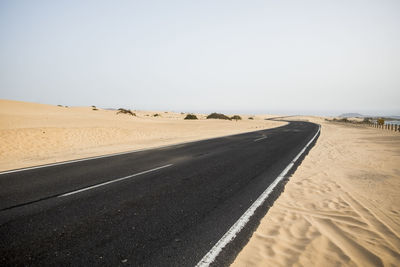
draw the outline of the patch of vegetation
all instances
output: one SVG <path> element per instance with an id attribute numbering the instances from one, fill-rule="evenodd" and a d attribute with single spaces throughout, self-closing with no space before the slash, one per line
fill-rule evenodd
<path id="1" fill-rule="evenodd" d="M 152 116 L 154 117 L 161 117 L 161 115 L 157 113 Z"/>
<path id="2" fill-rule="evenodd" d="M 237 120 L 242 120 L 242 119 L 239 115 L 235 115 L 230 118 L 232 120 L 239 121 Z"/>
<path id="3" fill-rule="evenodd" d="M 56 105 L 59 107 L 63 107 L 63 105 Z"/>
<path id="4" fill-rule="evenodd" d="M 379 118 L 377 121 L 378 125 L 384 125 L 385 119 L 383 118 Z"/>
<path id="5" fill-rule="evenodd" d="M 254 118 L 252 117 L 247 118 L 250 120 L 254 120 Z"/>
<path id="6" fill-rule="evenodd" d="M 117 114 L 127 114 L 132 116 L 136 116 L 136 114 L 129 109 L 119 108 Z"/>
<path id="7" fill-rule="evenodd" d="M 192 114 L 189 114 L 183 119 L 188 120 L 197 120 L 198 119 L 196 115 Z"/>
<path id="8" fill-rule="evenodd" d="M 231 119 L 227 116 L 223 114 L 219 113 L 212 113 L 206 117 L 208 118 L 206 119 L 218 119 L 229 120 Z"/>
<path id="9" fill-rule="evenodd" d="M 350 122 L 347 118 L 343 118 L 339 119 L 334 118 L 333 121 L 338 122 L 342 122 L 346 123 Z"/>
<path id="10" fill-rule="evenodd" d="M 371 124 L 372 122 L 372 118 L 367 118 L 367 117 L 363 119 L 362 123 L 367 124 Z"/>

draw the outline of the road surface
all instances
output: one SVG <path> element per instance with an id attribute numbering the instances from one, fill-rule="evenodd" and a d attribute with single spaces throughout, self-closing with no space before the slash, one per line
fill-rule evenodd
<path id="1" fill-rule="evenodd" d="M 211 139 L 172 146 L 63 164 L 4 173 L 0 173 L 0 265 L 48 266 L 85 266 L 98 265 L 121 266 L 195 266 L 241 217 L 264 191 L 283 171 L 319 131 L 319 125 L 306 122 L 291 122 L 287 125 L 272 129 Z M 213 259 L 212 265 L 228 265 L 242 248 L 269 207 L 282 190 L 281 184 L 257 209 L 249 221 L 236 237 Z"/>

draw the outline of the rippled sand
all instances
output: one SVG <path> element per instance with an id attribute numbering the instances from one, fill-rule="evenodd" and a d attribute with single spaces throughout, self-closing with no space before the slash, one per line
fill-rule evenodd
<path id="1" fill-rule="evenodd" d="M 322 124 L 322 131 L 317 143 L 287 184 L 284 191 L 264 218 L 249 242 L 238 256 L 232 266 L 400 266 L 400 133 L 360 126 L 349 126 L 326 122 L 323 118 L 302 118 Z"/>

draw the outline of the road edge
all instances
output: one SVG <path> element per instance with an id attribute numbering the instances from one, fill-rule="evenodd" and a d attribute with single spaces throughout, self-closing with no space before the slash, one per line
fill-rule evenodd
<path id="1" fill-rule="evenodd" d="M 245 132 L 213 137 L 203 139 L 199 139 L 188 141 L 151 147 L 133 150 L 118 152 L 114 153 L 95 156 L 83 158 L 78 158 L 70 160 L 62 161 L 58 162 L 39 165 L 8 170 L 0 171 L 0 175 L 30 170 L 55 166 L 62 165 L 79 162 L 92 160 L 96 159 L 116 156 L 145 151 L 152 150 L 169 148 L 170 147 L 182 145 L 215 139 L 236 136 L 244 134 L 253 133 L 270 129 L 275 129 L 289 125 L 287 124 L 281 126 L 252 131 Z"/>
<path id="2" fill-rule="evenodd" d="M 260 223 L 261 219 L 265 216 L 274 202 L 284 190 L 285 185 L 289 179 L 291 175 L 293 175 L 298 167 L 318 140 L 321 130 L 321 125 L 318 124 L 318 130 L 312 138 L 277 177 L 271 185 L 267 187 L 264 191 L 235 223 L 231 227 L 224 235 L 203 257 L 196 265 L 196 267 L 214 266 L 224 266 L 233 262 L 239 252 L 248 242 L 252 234 L 256 229 Z M 250 221 L 254 219 L 256 217 L 256 222 L 252 222 L 251 229 L 246 229 L 247 235 L 241 238 L 239 251 L 232 245 L 241 233 L 248 225 Z M 257 212 L 264 207 L 263 213 L 255 216 Z M 219 259 L 223 257 L 223 261 Z"/>

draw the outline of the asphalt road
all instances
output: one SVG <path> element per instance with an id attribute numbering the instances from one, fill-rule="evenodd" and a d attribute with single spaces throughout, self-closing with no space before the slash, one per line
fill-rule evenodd
<path id="1" fill-rule="evenodd" d="M 304 147 L 318 131 L 318 125 L 306 122 L 291 122 L 285 126 L 277 128 L 131 153 L 47 167 L 0 174 L 0 265 L 51 266 L 88 266 L 97 265 L 120 266 L 195 266 L 203 257 Z M 246 242 L 273 200 L 273 196 L 259 208 L 248 224 L 215 261 L 214 265 L 228 265 Z"/>

